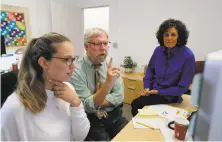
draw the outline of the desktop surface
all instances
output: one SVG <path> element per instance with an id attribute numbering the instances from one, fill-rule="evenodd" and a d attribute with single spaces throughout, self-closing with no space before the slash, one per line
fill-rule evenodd
<path id="1" fill-rule="evenodd" d="M 134 128 L 132 120 L 111 140 L 113 141 L 149 141 L 164 141 L 164 138 L 160 131 L 161 130 L 144 129 L 136 129 Z M 187 109 L 190 107 L 190 102 L 191 98 L 190 95 L 184 95 L 182 96 L 184 100 L 183 101 L 181 104 L 171 104 L 172 106 L 180 108 Z M 158 117 L 156 116 L 141 116 L 137 115 L 134 117 L 139 118 L 145 118 Z"/>

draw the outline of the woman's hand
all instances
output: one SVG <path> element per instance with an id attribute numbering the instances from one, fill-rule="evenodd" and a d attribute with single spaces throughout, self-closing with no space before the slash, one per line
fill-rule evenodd
<path id="1" fill-rule="evenodd" d="M 53 91 L 55 95 L 55 97 L 59 98 L 71 104 L 72 107 L 76 107 L 79 106 L 81 102 L 77 94 L 74 90 L 64 83 L 59 81 L 52 80 L 48 81 L 53 84 Z"/>
<path id="2" fill-rule="evenodd" d="M 137 95 L 141 96 L 145 96 L 154 95 L 158 94 L 158 90 L 151 90 L 148 88 L 147 88 L 143 90 Z"/>
<path id="3" fill-rule="evenodd" d="M 158 94 L 158 90 L 152 90 L 147 93 L 154 95 Z"/>
<path id="4" fill-rule="evenodd" d="M 150 96 L 149 91 L 151 89 L 147 88 L 138 93 L 139 96 L 149 96 L 149 94 Z"/>

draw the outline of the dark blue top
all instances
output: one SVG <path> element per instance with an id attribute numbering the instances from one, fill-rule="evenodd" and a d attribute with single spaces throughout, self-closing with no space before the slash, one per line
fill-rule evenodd
<path id="1" fill-rule="evenodd" d="M 143 80 L 144 82 L 144 89 L 147 88 L 158 90 L 158 95 L 164 96 L 169 100 L 170 100 L 174 97 L 171 96 L 177 96 L 178 98 L 178 103 L 182 102 L 182 100 L 181 96 L 188 88 L 192 80 L 194 74 L 195 62 L 195 58 L 193 53 L 188 47 L 184 46 L 180 47 L 176 47 L 169 49 L 165 47 L 161 46 L 158 46 L 154 51 L 147 68 L 146 74 Z"/>

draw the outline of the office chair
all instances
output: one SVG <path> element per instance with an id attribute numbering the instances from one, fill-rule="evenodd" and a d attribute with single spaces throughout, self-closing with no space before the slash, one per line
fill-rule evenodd
<path id="1" fill-rule="evenodd" d="M 203 73 L 205 61 L 196 61 L 195 64 L 194 74 L 193 78 L 194 80 L 194 76 L 199 73 Z M 190 95 L 191 94 L 191 90 L 188 89 L 184 94 L 186 94 Z"/>
<path id="2" fill-rule="evenodd" d="M 18 71 L 9 71 L 11 72 L 1 74 L 1 108 L 8 97 L 9 96 L 15 91 L 17 84 L 17 79 Z"/>

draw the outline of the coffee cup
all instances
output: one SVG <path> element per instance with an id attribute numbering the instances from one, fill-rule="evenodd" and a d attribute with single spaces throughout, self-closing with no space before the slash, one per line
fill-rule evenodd
<path id="1" fill-rule="evenodd" d="M 12 70 L 14 71 L 18 70 L 18 64 L 16 63 L 12 63 Z"/>
<path id="2" fill-rule="evenodd" d="M 173 130 L 174 130 L 174 134 L 175 138 L 179 139 L 180 140 L 184 140 L 186 135 L 187 130 L 189 125 L 189 121 L 187 119 L 180 117 L 179 117 L 174 120 L 176 121 L 171 121 L 168 125 L 169 128 Z M 170 125 L 174 124 L 174 128 Z"/>

